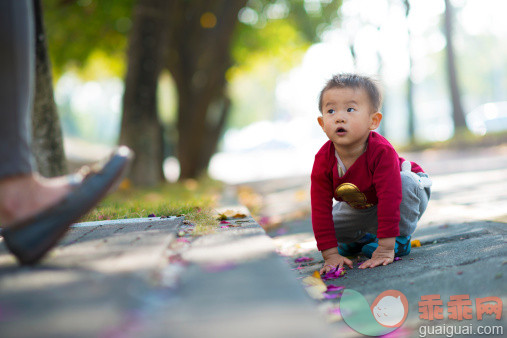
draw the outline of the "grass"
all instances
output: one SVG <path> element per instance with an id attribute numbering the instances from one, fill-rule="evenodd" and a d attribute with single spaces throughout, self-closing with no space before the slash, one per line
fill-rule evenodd
<path id="1" fill-rule="evenodd" d="M 151 215 L 159 217 L 184 215 L 186 219 L 195 224 L 195 234 L 211 233 L 218 224 L 215 208 L 223 184 L 205 178 L 198 180 L 188 180 L 181 183 L 165 184 L 155 188 L 143 189 L 130 187 L 128 181 L 124 181 L 116 192 L 110 195 L 98 204 L 99 205 L 82 218 L 80 222 L 119 219 L 147 217 Z"/>
<path id="2" fill-rule="evenodd" d="M 501 132 L 489 133 L 483 136 L 474 134 L 468 131 L 461 131 L 448 140 L 437 142 L 418 142 L 414 144 L 401 147 L 396 147 L 401 151 L 421 151 L 429 149 L 449 149 L 472 148 L 490 147 L 502 145 L 507 143 L 507 132 L 503 131 Z"/>

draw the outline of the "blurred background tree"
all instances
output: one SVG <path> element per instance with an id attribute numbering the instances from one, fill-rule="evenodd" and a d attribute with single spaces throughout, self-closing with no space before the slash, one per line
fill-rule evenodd
<path id="1" fill-rule="evenodd" d="M 125 82 L 125 91 L 123 97 L 123 110 L 120 139 L 120 144 L 125 144 L 134 149 L 136 156 L 131 168 L 130 177 L 133 183 L 140 186 L 152 186 L 164 181 L 164 177 L 162 168 L 164 156 L 163 147 L 163 128 L 158 117 L 157 100 L 157 91 L 159 75 L 164 65 L 164 61 L 167 41 L 166 37 L 169 24 L 168 11 L 170 2 L 166 0 L 138 0 L 134 8 L 133 17 L 133 25 L 130 35 L 130 45 L 128 51 L 128 64 Z"/>
<path id="2" fill-rule="evenodd" d="M 195 178 L 205 171 L 216 148 L 230 110 L 230 100 L 226 86 L 226 72 L 235 64 L 244 64 L 254 54 L 262 52 L 278 55 L 289 44 L 299 43 L 305 45 L 318 40 L 321 32 L 336 19 L 339 1 L 315 1 L 318 7 L 315 13 L 305 8 L 307 1 L 249 1 L 246 7 L 247 1 L 230 0 L 226 1 L 213 1 L 203 0 L 189 2 L 175 1 L 171 10 L 168 62 L 167 66 L 175 81 L 178 93 L 178 109 L 177 130 L 178 134 L 177 153 L 181 168 L 180 179 Z M 285 41 L 276 38 L 277 33 L 284 37 L 284 24 L 297 31 L 299 39 L 290 39 Z M 241 16 L 257 17 L 256 20 L 242 22 L 238 21 L 238 15 L 241 9 Z M 276 19 L 285 21 L 273 23 Z"/>
<path id="3" fill-rule="evenodd" d="M 262 148 L 268 151 L 310 145 L 306 151 L 322 141 L 316 124 L 308 125 L 317 111 L 315 99 L 324 82 L 332 73 L 348 71 L 377 75 L 386 91 L 382 132 L 397 144 L 446 140 L 463 126 L 472 126 L 463 116 L 482 104 L 506 100 L 507 76 L 503 60 L 507 50 L 502 43 L 507 31 L 497 19 L 489 20 L 488 15 L 496 17 L 491 2 L 486 6 L 477 0 L 441 0 L 424 3 L 412 0 L 242 0 L 184 1 L 128 0 L 112 2 L 93 0 L 45 0 L 43 4 L 50 53 L 54 72 L 56 101 L 67 141 L 74 136 L 85 136 L 88 141 L 115 144 L 120 139 L 134 148 L 138 156 L 131 174 L 132 181 L 139 185 L 154 185 L 163 180 L 163 159 L 173 155 L 178 157 L 181 168 L 180 179 L 197 177 L 205 171 L 220 142 L 224 152 Z M 224 173 L 236 159 L 219 166 Z M 451 82 L 451 70 L 460 76 Z M 461 113 L 453 108 L 461 100 Z M 482 126 L 473 133 L 485 133 L 486 129 Z M 482 53 L 494 47 L 497 53 Z"/>
<path id="4" fill-rule="evenodd" d="M 452 106 L 452 117 L 454 128 L 454 133 L 457 134 L 464 133 L 467 129 L 466 121 L 461 99 L 461 92 L 458 77 L 458 72 L 456 64 L 456 60 L 453 35 L 455 23 L 455 15 L 453 7 L 449 0 L 445 0 L 444 30 L 446 39 L 446 45 L 445 52 L 446 50 L 447 73 Z"/>
<path id="5" fill-rule="evenodd" d="M 284 53 L 285 47 L 289 51 L 306 47 L 319 39 L 321 33 L 336 20 L 340 1 L 283 1 L 275 0 L 235 1 L 231 0 L 173 1 L 167 10 L 161 7 L 157 17 L 146 13 L 154 10 L 156 1 L 137 1 L 135 14 L 131 15 L 132 1 L 112 2 L 102 2 L 89 0 L 50 0 L 45 3 L 51 35 L 51 54 L 55 63 L 56 73 L 61 74 L 65 68 L 79 68 L 87 73 L 93 58 L 102 55 L 107 63 L 113 64 L 113 71 L 120 71 L 122 55 L 125 49 L 127 32 L 131 26 L 136 29 L 147 16 L 154 19 L 154 26 L 158 25 L 157 20 L 165 20 L 168 28 L 168 40 L 160 40 L 159 32 L 148 31 L 132 32 L 123 110 L 122 135 L 121 140 L 133 148 L 138 155 L 131 172 L 131 177 L 136 185 L 153 185 L 162 181 L 161 168 L 164 153 L 161 149 L 160 123 L 154 103 L 157 87 L 154 83 L 140 89 L 144 84 L 129 80 L 129 74 L 137 72 L 136 79 L 151 78 L 161 72 L 157 62 L 147 65 L 158 58 L 157 53 L 165 53 L 160 48 L 167 48 L 165 67 L 170 71 L 177 89 L 177 154 L 181 169 L 180 179 L 197 177 L 205 171 L 214 152 L 227 120 L 231 104 L 227 88 L 226 73 L 233 66 L 247 63 L 251 55 L 284 55 L 289 66 L 291 53 Z M 152 50 L 146 51 L 145 59 L 134 61 L 129 59 L 139 57 L 138 43 L 141 39 L 158 41 Z M 135 94 L 139 100 L 151 101 L 150 107 L 137 107 L 131 102 Z M 243 11 L 244 22 L 238 21 L 238 12 Z M 294 38 L 285 40 L 276 36 L 286 37 L 287 31 Z"/>
<path id="6" fill-rule="evenodd" d="M 41 4 L 41 0 L 33 0 L 36 44 L 35 49 L 35 79 L 34 102 L 32 114 L 32 142 L 31 146 L 35 159 L 38 171 L 42 175 L 46 177 L 53 177 L 62 175 L 67 172 L 67 167 L 63 144 L 63 138 L 61 126 L 54 98 L 52 70 L 47 49 L 46 35 L 45 33 L 43 15 Z"/>

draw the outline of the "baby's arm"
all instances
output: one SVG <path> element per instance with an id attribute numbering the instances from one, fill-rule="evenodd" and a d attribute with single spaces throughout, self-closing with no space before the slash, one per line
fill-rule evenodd
<path id="1" fill-rule="evenodd" d="M 338 268 L 343 268 L 344 263 L 351 268 L 353 268 L 352 261 L 347 258 L 340 255 L 336 246 L 322 251 L 322 255 L 325 261 L 324 263 L 324 267 L 321 268 L 320 273 L 323 274 L 337 269 Z"/>
<path id="2" fill-rule="evenodd" d="M 372 253 L 372 258 L 364 262 L 359 268 L 363 269 L 368 268 L 372 268 L 381 265 L 388 265 L 394 261 L 394 250 L 396 237 L 390 237 L 388 238 L 382 238 L 378 240 L 378 246 L 376 250 Z"/>

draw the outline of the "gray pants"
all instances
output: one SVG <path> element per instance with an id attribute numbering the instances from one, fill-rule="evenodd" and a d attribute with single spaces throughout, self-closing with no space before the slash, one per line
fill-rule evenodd
<path id="1" fill-rule="evenodd" d="M 339 243 L 350 243 L 358 240 L 368 233 L 376 235 L 378 226 L 377 213 L 377 205 L 366 209 L 354 209 L 344 202 L 338 202 L 333 207 L 333 218 L 335 229 L 337 239 Z M 430 196 L 430 188 L 420 189 L 412 177 L 408 174 L 400 171 L 402 184 L 402 200 L 400 206 L 400 221 L 399 225 L 400 231 L 400 236 L 409 236 L 415 231 L 418 221 L 426 209 Z M 417 175 L 428 177 L 423 172 Z"/>
<path id="2" fill-rule="evenodd" d="M 32 6 L 32 2 L 28 0 L 0 0 L 0 132 L 0 178 L 16 175 L 31 173 L 33 169 L 33 162 L 30 149 L 31 135 L 30 120 L 32 105 L 35 59 L 34 20 Z"/>

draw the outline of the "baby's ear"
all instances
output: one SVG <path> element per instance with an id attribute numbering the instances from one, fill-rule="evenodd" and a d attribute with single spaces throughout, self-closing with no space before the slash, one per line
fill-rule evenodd
<path id="1" fill-rule="evenodd" d="M 320 115 L 317 119 L 319 124 L 322 128 L 324 127 L 324 123 L 322 115 L 321 117 Z"/>
<path id="2" fill-rule="evenodd" d="M 381 112 L 379 110 L 371 115 L 371 121 L 370 130 L 374 130 L 377 129 L 380 124 L 381 121 L 383 116 Z"/>

